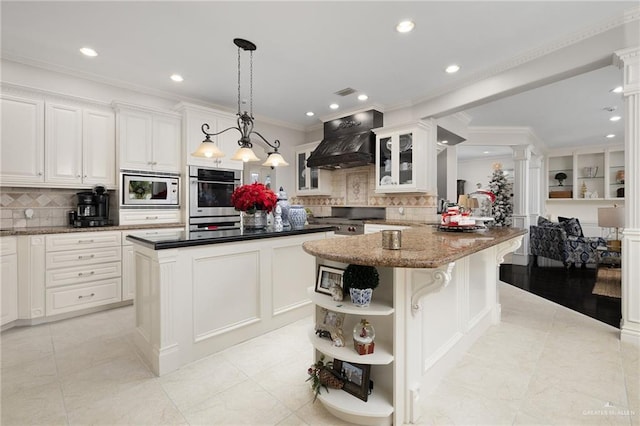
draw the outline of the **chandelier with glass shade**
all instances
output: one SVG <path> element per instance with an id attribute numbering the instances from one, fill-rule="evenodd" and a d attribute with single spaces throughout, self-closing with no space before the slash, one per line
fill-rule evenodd
<path id="1" fill-rule="evenodd" d="M 285 166 L 289 165 L 278 151 L 280 145 L 280 141 L 276 140 L 272 143 L 265 139 L 261 134 L 254 130 L 253 101 L 253 53 L 256 49 L 256 45 L 248 40 L 237 38 L 233 40 L 238 49 L 238 97 L 237 126 L 228 128 L 216 133 L 209 133 L 210 126 L 206 123 L 202 124 L 201 131 L 205 134 L 205 138 L 196 151 L 190 154 L 197 157 L 212 158 L 220 158 L 226 156 L 213 141 L 210 137 L 219 135 L 230 130 L 235 130 L 239 132 L 241 136 L 238 142 L 239 148 L 230 159 L 246 162 L 260 161 L 252 149 L 251 135 L 256 135 L 267 145 L 273 150 L 268 152 L 268 156 L 266 160 L 262 165 L 272 167 Z M 241 112 L 241 51 L 249 51 L 250 59 L 250 107 L 248 111 Z"/>

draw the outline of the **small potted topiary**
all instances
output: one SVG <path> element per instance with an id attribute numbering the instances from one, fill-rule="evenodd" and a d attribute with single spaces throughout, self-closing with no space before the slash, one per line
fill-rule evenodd
<path id="1" fill-rule="evenodd" d="M 359 307 L 368 307 L 370 303 L 373 290 L 379 285 L 379 274 L 375 267 L 371 266 L 358 265 L 354 264 L 349 264 L 345 270 L 343 276 L 343 287 L 345 292 L 349 292 L 352 303 Z"/>

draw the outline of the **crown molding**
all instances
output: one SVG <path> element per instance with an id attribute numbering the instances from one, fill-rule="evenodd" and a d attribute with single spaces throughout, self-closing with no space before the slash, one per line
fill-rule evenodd
<path id="1" fill-rule="evenodd" d="M 0 88 L 3 94 L 8 94 L 25 97 L 38 99 L 47 102 L 56 101 L 66 103 L 71 103 L 79 106 L 94 107 L 111 108 L 111 103 L 86 97 L 70 95 L 48 90 L 41 89 L 36 87 L 1 81 L 0 82 Z"/>
<path id="2" fill-rule="evenodd" d="M 371 103 L 366 106 L 360 106 L 356 108 L 349 109 L 320 117 L 322 123 L 330 121 L 362 112 L 365 112 L 373 109 L 382 113 L 386 112 L 383 105 L 375 103 Z"/>
<path id="3" fill-rule="evenodd" d="M 539 155 L 547 152 L 549 149 L 547 145 L 530 127 L 488 126 L 473 126 L 468 128 L 468 140 L 464 143 L 469 146 L 496 145 L 508 146 L 519 145 L 532 145 L 534 154 Z M 474 137 L 478 142 L 474 142 Z M 489 138 L 491 142 L 487 142 Z"/>

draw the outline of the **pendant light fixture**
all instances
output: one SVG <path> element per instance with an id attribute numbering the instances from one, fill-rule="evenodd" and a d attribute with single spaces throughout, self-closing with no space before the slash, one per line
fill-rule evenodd
<path id="1" fill-rule="evenodd" d="M 192 153 L 193 156 L 209 158 L 219 158 L 225 155 L 215 144 L 211 139 L 211 136 L 216 136 L 233 129 L 238 131 L 241 136 L 238 142 L 239 148 L 231 158 L 233 160 L 239 160 L 245 162 L 261 160 L 255 154 L 252 149 L 253 145 L 250 138 L 252 134 L 256 135 L 274 151 L 268 152 L 268 157 L 262 166 L 276 167 L 289 165 L 278 151 L 280 145 L 280 141 L 276 140 L 272 143 L 268 141 L 259 133 L 253 129 L 254 125 L 253 106 L 253 72 L 252 68 L 253 58 L 253 53 L 256 49 L 256 45 L 248 40 L 236 38 L 233 43 L 238 47 L 238 95 L 237 126 L 228 128 L 216 133 L 209 133 L 210 126 L 206 123 L 202 125 L 201 130 L 205 135 L 205 139 L 194 153 Z M 250 55 L 250 111 L 241 112 L 241 50 L 249 51 Z"/>

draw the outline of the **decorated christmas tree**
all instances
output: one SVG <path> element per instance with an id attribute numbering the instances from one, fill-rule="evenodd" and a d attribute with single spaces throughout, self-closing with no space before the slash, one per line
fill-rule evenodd
<path id="1" fill-rule="evenodd" d="M 496 197 L 495 201 L 492 206 L 492 215 L 495 221 L 495 226 L 510 226 L 512 223 L 512 214 L 513 210 L 512 197 L 512 185 L 508 183 L 504 172 L 500 163 L 495 163 L 493 166 L 494 170 L 489 183 L 489 189 Z"/>

